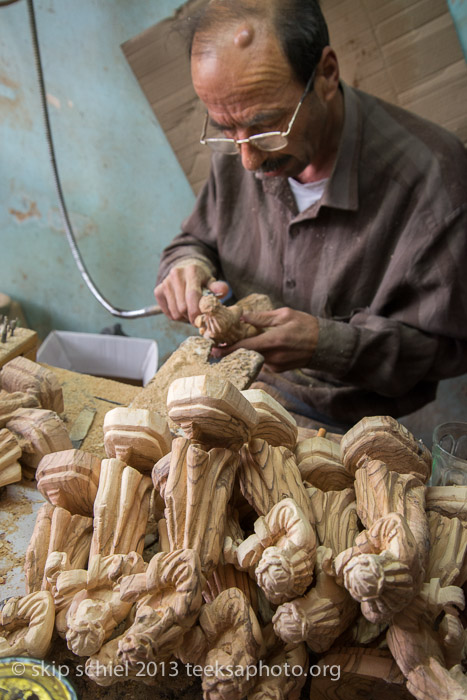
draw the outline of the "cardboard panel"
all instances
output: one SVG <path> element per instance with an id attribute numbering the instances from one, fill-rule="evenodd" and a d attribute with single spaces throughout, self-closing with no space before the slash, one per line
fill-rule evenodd
<path id="1" fill-rule="evenodd" d="M 347 83 L 408 109 L 453 131 L 467 144 L 467 67 L 446 0 L 356 0 L 320 0 L 329 26 L 331 43 L 339 58 L 342 77 Z M 172 16 L 125 43 L 122 49 L 136 77 L 171 145 L 195 193 L 199 191 L 208 173 L 210 158 L 209 150 L 198 143 L 205 112 L 192 88 L 185 42 L 174 29 L 176 20 L 204 4 L 208 0 L 190 0 Z"/>
<path id="2" fill-rule="evenodd" d="M 405 0 L 364 0 L 364 4 L 372 25 L 375 29 L 379 42 L 383 44 L 400 37 L 409 31 L 420 27 L 424 24 L 446 13 L 446 0 L 416 0 L 409 3 Z"/>

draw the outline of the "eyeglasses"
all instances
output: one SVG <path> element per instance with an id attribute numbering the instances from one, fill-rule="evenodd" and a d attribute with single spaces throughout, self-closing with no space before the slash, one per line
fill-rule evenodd
<path id="1" fill-rule="evenodd" d="M 274 131 L 257 134 L 245 139 L 236 139 L 224 137 L 206 137 L 206 133 L 208 125 L 209 115 L 206 115 L 200 140 L 200 144 L 209 146 L 213 151 L 228 155 L 237 155 L 241 144 L 248 143 L 261 150 L 268 151 L 276 151 L 285 147 L 288 143 L 288 138 L 300 108 L 304 101 L 308 93 L 312 89 L 316 70 L 315 68 L 309 79 L 304 91 L 288 125 L 287 130 L 282 132 L 278 131 Z"/>

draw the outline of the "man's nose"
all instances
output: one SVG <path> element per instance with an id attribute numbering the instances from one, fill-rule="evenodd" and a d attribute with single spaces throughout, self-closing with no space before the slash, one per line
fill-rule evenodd
<path id="1" fill-rule="evenodd" d="M 266 160 L 267 154 L 249 143 L 239 144 L 241 158 L 243 167 L 247 170 L 254 171 L 258 169 L 262 164 Z"/>

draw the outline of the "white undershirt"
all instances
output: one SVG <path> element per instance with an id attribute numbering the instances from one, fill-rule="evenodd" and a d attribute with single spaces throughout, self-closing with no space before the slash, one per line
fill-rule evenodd
<path id="1" fill-rule="evenodd" d="M 302 212 L 317 202 L 322 197 L 328 178 L 319 181 L 308 183 L 301 183 L 292 178 L 288 178 L 289 183 L 293 193 L 299 212 Z"/>

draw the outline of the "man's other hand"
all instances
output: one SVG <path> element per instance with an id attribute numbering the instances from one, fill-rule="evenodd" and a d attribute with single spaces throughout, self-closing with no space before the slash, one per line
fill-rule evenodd
<path id="1" fill-rule="evenodd" d="M 228 291 L 228 285 L 224 282 L 215 280 L 203 265 L 194 263 L 172 268 L 167 276 L 154 290 L 155 297 L 164 314 L 174 321 L 188 321 L 192 324 L 199 313 L 199 303 L 203 289 L 207 288 L 218 296 L 225 296 Z"/>
<path id="2" fill-rule="evenodd" d="M 264 356 L 266 366 L 274 372 L 279 372 L 308 366 L 317 344 L 319 331 L 318 320 L 312 315 L 286 307 L 271 311 L 253 312 L 243 315 L 242 320 L 258 328 L 265 329 L 263 333 L 243 340 L 231 346 L 212 349 L 212 355 L 217 358 L 222 357 L 239 348 L 243 348 L 256 351 Z"/>

